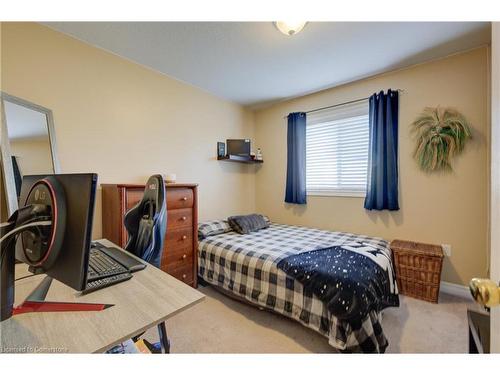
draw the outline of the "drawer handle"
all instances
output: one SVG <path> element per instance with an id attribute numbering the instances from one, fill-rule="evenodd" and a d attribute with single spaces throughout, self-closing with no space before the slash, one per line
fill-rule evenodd
<path id="1" fill-rule="evenodd" d="M 186 240 L 187 238 L 186 234 L 185 236 L 184 234 L 182 237 L 182 240 Z"/>
<path id="2" fill-rule="evenodd" d="M 187 197 L 183 197 L 182 199 L 183 201 L 187 201 L 188 198 Z"/>
<path id="3" fill-rule="evenodd" d="M 182 221 L 186 221 L 187 219 L 186 215 L 185 217 L 184 215 L 181 219 Z"/>
<path id="4" fill-rule="evenodd" d="M 187 257 L 187 256 L 185 253 L 182 257 L 182 259 L 186 259 Z"/>
<path id="5" fill-rule="evenodd" d="M 182 277 L 182 279 L 186 279 L 187 275 L 185 274 L 183 274 Z"/>

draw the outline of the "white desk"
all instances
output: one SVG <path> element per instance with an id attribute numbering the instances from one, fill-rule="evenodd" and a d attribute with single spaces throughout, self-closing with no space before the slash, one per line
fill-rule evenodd
<path id="1" fill-rule="evenodd" d="M 114 306 L 105 310 L 96 312 L 60 312 L 20 314 L 0 323 L 0 352 L 26 352 L 85 353 L 102 352 L 154 326 L 204 299 L 203 294 L 153 266 L 148 265 L 145 269 L 135 273 L 132 279 L 85 295 L 81 294 L 59 282 L 54 280 L 46 298 L 47 301 L 66 302 L 80 302 L 114 304 Z M 46 275 L 39 275 L 17 281 L 15 285 L 15 305 L 19 305 Z M 16 278 L 29 274 L 26 265 L 20 264 L 16 266 Z M 106 240 L 98 240 L 106 246 L 117 246 Z"/>

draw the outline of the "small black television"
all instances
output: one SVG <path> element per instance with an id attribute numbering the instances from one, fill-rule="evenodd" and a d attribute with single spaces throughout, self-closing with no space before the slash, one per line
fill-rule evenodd
<path id="1" fill-rule="evenodd" d="M 251 147 L 251 144 L 250 139 L 228 139 L 226 140 L 227 146 L 227 154 L 230 155 L 234 155 L 251 158 L 250 157 Z"/>

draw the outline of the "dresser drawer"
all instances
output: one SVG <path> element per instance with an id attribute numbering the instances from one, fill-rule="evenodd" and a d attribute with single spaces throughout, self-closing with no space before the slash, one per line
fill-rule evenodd
<path id="1" fill-rule="evenodd" d="M 193 207 L 194 197 L 193 190 L 184 188 L 169 188 L 167 191 L 167 209 L 170 210 L 185 208 L 189 208 Z"/>
<path id="2" fill-rule="evenodd" d="M 172 270 L 189 265 L 189 267 L 193 268 L 193 257 L 192 248 L 186 248 L 180 249 L 174 252 L 169 252 L 163 255 L 161 262 L 166 268 L 168 270 Z"/>
<path id="3" fill-rule="evenodd" d="M 194 196 L 192 189 L 180 188 L 168 188 L 166 192 L 167 198 L 167 210 L 172 210 L 186 208 L 193 208 Z M 126 200 L 125 204 L 127 211 L 137 204 L 143 197 L 144 189 L 137 188 L 139 189 L 128 189 L 126 195 Z"/>
<path id="4" fill-rule="evenodd" d="M 166 237 L 165 236 L 164 254 L 169 253 L 177 249 L 181 248 L 190 247 L 192 248 L 193 244 L 193 227 L 184 227 L 176 228 L 167 230 Z"/>
<path id="5" fill-rule="evenodd" d="M 171 210 L 185 208 L 189 208 L 193 207 L 194 199 L 193 189 L 179 188 L 169 188 L 166 190 L 167 206 L 167 210 Z M 126 208 L 128 210 L 137 204 L 143 197 L 144 189 L 140 188 L 136 189 L 127 189 L 127 195 Z"/>
<path id="6" fill-rule="evenodd" d="M 192 227 L 193 223 L 192 224 L 193 219 L 192 208 L 188 208 L 186 209 L 167 210 L 167 216 L 168 214 L 167 223 L 167 234 L 168 230 L 183 227 Z"/>
<path id="7" fill-rule="evenodd" d="M 168 273 L 172 276 L 188 284 L 192 283 L 193 281 L 193 266 L 194 265 L 190 264 L 189 265 L 185 265 L 175 268 L 167 266 L 165 270 Z"/>

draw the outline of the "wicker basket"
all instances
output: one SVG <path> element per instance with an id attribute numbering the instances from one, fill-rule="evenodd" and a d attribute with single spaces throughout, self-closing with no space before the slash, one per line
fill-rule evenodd
<path id="1" fill-rule="evenodd" d="M 397 280 L 399 290 L 401 294 L 409 296 L 434 303 L 438 302 L 443 256 L 442 246 L 401 240 L 393 240 L 390 245 L 393 254 Z"/>

